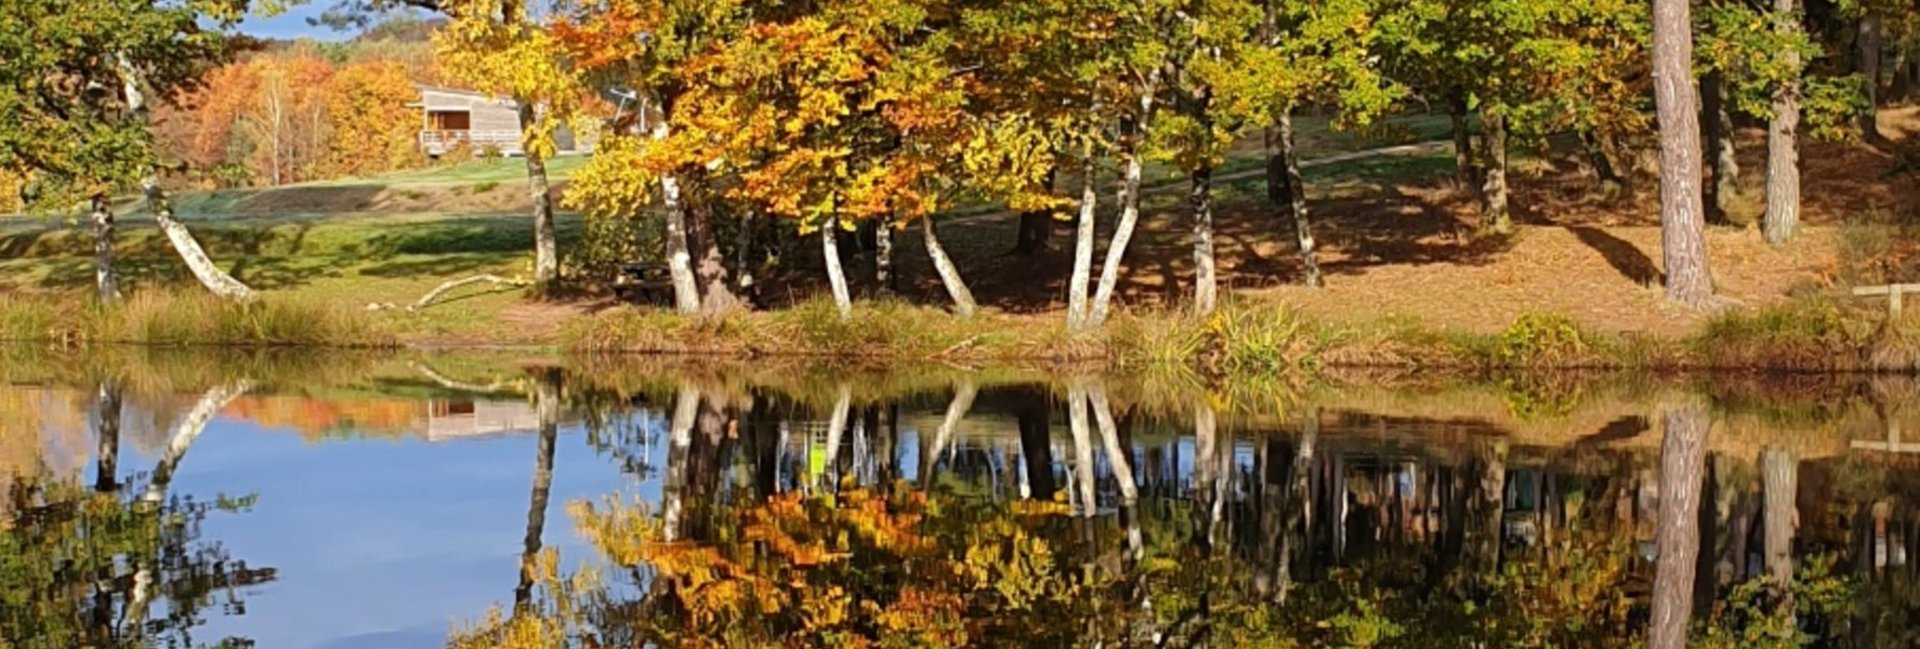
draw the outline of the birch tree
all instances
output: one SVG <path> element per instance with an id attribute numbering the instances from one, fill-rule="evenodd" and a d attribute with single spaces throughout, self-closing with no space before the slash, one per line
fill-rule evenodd
<path id="1" fill-rule="evenodd" d="M 215 27 L 237 20 L 247 5 L 243 0 L 203 0 L 177 3 L 152 0 L 26 0 L 10 3 L 0 17 L 0 68 L 0 168 L 28 177 L 33 206 L 42 211 L 62 211 L 75 204 L 87 204 L 95 242 L 96 292 L 109 302 L 120 293 L 113 255 L 114 216 L 110 200 L 117 193 L 139 188 L 162 232 L 198 280 L 217 296 L 250 300 L 254 291 L 215 265 L 186 226 L 177 220 L 160 184 L 160 160 L 147 125 L 151 97 L 173 94 L 194 87 L 203 71 L 231 54 L 229 38 Z"/>

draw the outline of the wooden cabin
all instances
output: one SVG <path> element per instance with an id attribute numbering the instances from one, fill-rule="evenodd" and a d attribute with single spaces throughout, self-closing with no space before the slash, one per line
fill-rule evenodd
<path id="1" fill-rule="evenodd" d="M 503 155 L 515 156 L 524 154 L 517 103 L 510 99 L 498 98 L 476 91 L 415 84 L 421 98 L 413 107 L 421 110 L 422 126 L 419 136 L 419 144 L 423 152 L 435 159 L 465 143 L 477 155 L 492 149 Z M 570 129 L 562 126 L 555 134 L 559 151 L 563 153 L 585 152 Z"/>
<path id="2" fill-rule="evenodd" d="M 419 142 L 422 150 L 430 156 L 437 157 L 466 143 L 477 153 L 492 147 L 506 156 L 523 153 L 517 103 L 509 99 L 497 99 L 475 91 L 416 85 L 422 99 L 413 106 L 421 109 L 422 121 Z"/>

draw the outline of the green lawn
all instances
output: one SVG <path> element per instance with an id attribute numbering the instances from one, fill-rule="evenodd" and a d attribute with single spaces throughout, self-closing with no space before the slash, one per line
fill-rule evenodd
<path id="1" fill-rule="evenodd" d="M 453 165 L 445 165 L 367 177 L 350 177 L 307 183 L 315 186 L 377 184 L 395 187 L 418 186 L 472 185 L 491 182 L 496 183 L 524 182 L 526 175 L 526 161 L 522 158 L 515 157 L 490 160 L 476 160 Z M 557 182 L 568 179 L 573 172 L 585 165 L 590 156 L 585 155 L 564 155 L 547 161 L 547 168 L 550 181 Z"/>

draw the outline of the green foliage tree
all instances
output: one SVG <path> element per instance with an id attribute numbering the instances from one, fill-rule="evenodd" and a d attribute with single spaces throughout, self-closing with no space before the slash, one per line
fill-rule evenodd
<path id="1" fill-rule="evenodd" d="M 113 261 L 113 194 L 138 187 L 145 192 L 149 207 L 170 242 L 200 282 L 216 294 L 233 299 L 250 299 L 254 292 L 212 263 L 188 229 L 175 219 L 160 183 L 161 162 L 147 124 L 152 101 L 194 87 L 203 71 L 231 53 L 230 37 L 218 28 L 240 17 L 247 8 L 246 0 L 194 0 L 183 2 L 148 0 L 22 0 L 0 10 L 0 106 L 0 171 L 26 178 L 29 207 L 58 213 L 78 204 L 87 204 L 95 240 L 96 289 L 103 300 L 114 300 L 120 293 Z"/>

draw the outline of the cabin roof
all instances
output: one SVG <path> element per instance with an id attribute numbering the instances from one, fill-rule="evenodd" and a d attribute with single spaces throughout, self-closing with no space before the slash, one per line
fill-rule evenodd
<path id="1" fill-rule="evenodd" d="M 500 107 L 516 108 L 518 104 L 509 98 L 502 98 L 475 90 L 437 86 L 413 82 L 412 86 L 421 94 L 421 100 L 407 104 L 412 108 L 430 108 L 434 110 L 470 110 L 473 101 L 488 102 Z M 471 100 L 467 105 L 431 105 L 426 98 L 429 93 L 459 97 Z"/>

